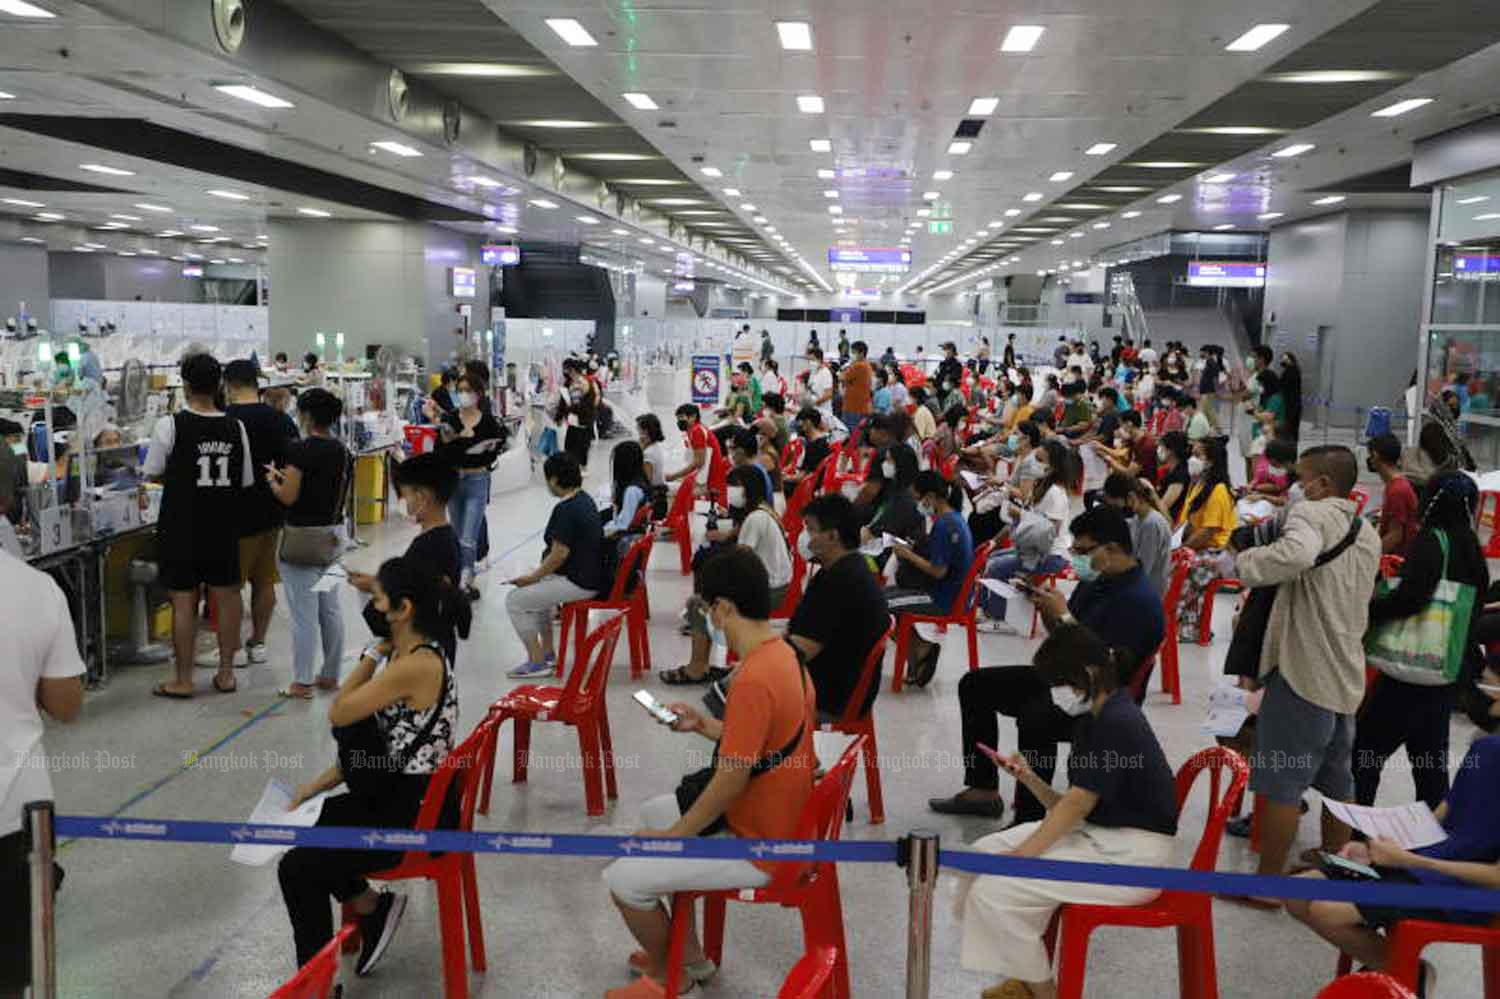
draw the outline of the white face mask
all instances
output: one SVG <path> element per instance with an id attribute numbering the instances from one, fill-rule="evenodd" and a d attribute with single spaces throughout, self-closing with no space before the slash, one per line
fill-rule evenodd
<path id="1" fill-rule="evenodd" d="M 1194 478 L 1200 477 L 1204 472 L 1206 465 L 1203 459 L 1196 456 L 1191 456 L 1187 464 L 1189 475 Z"/>
<path id="2" fill-rule="evenodd" d="M 805 530 L 799 535 L 797 547 L 799 555 L 806 561 L 814 561 L 814 554 L 810 542 L 809 533 Z"/>
<path id="3" fill-rule="evenodd" d="M 473 408 L 476 404 L 476 398 L 473 392 L 461 392 L 456 395 L 456 404 L 461 408 Z"/>
<path id="4" fill-rule="evenodd" d="M 929 518 L 933 516 L 935 512 L 933 507 L 926 501 L 923 501 L 918 504 L 918 509 L 922 516 Z"/>
<path id="5" fill-rule="evenodd" d="M 745 490 L 743 486 L 729 486 L 727 489 L 727 495 L 728 505 L 732 508 L 743 508 L 746 504 Z"/>
<path id="6" fill-rule="evenodd" d="M 1164 447 L 1158 447 L 1156 454 L 1158 462 L 1163 464 L 1167 462 L 1169 457 L 1169 451 Z"/>
<path id="7" fill-rule="evenodd" d="M 1293 505 L 1306 499 L 1304 491 L 1300 482 L 1292 484 L 1287 490 L 1288 506 Z"/>
<path id="8" fill-rule="evenodd" d="M 895 479 L 897 472 L 895 461 L 885 461 L 882 465 L 882 474 L 885 479 L 891 480 Z"/>
<path id="9" fill-rule="evenodd" d="M 1091 707 L 1091 699 L 1086 692 L 1067 686 L 1051 687 L 1049 692 L 1054 706 L 1065 714 L 1071 717 L 1078 717 L 1088 712 Z"/>
<path id="10" fill-rule="evenodd" d="M 405 497 L 399 497 L 398 500 L 400 514 L 404 519 L 414 523 L 420 523 L 420 513 L 413 512 L 411 502 Z"/>

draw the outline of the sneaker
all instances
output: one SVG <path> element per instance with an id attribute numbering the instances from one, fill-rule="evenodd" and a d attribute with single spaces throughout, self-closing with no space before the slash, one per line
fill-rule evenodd
<path id="1" fill-rule="evenodd" d="M 1019 634 L 1019 629 L 1002 619 L 986 618 L 979 619 L 976 623 L 976 629 L 983 633 L 1014 636 Z"/>
<path id="2" fill-rule="evenodd" d="M 1251 828 L 1251 816 L 1247 815 L 1233 818 L 1226 823 L 1225 830 L 1226 834 L 1239 838 L 1249 838 Z"/>
<path id="3" fill-rule="evenodd" d="M 386 891 L 380 893 L 376 908 L 371 914 L 359 918 L 363 946 L 356 965 L 356 974 L 362 977 L 370 973 L 383 956 L 401 920 L 407 901 L 405 894 Z"/>
<path id="4" fill-rule="evenodd" d="M 961 793 L 950 797 L 929 799 L 929 809 L 940 814 L 982 817 L 997 820 L 1003 816 L 1004 804 L 1000 798 L 977 798 L 965 797 Z"/>
<path id="5" fill-rule="evenodd" d="M 247 642 L 245 645 L 245 653 L 249 663 L 255 665 L 261 665 L 267 663 L 268 656 L 264 642 Z"/>
<path id="6" fill-rule="evenodd" d="M 217 644 L 205 650 L 200 650 L 195 657 L 195 666 L 202 668 L 212 668 L 217 669 L 220 665 L 220 656 Z M 237 668 L 243 668 L 251 662 L 247 658 L 247 649 L 237 651 L 232 661 L 232 665 Z"/>
<path id="7" fill-rule="evenodd" d="M 507 671 L 507 677 L 513 679 L 524 679 L 553 673 L 556 665 L 545 662 L 535 663 L 527 661 Z"/>

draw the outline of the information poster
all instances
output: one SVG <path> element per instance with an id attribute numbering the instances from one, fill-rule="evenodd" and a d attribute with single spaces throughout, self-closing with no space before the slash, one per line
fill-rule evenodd
<path id="1" fill-rule="evenodd" d="M 717 406 L 720 400 L 721 357 L 713 354 L 695 354 L 692 358 L 692 402 L 699 406 Z"/>

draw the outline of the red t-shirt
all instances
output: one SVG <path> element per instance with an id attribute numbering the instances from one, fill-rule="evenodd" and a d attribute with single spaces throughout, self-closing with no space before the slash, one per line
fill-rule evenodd
<path id="1" fill-rule="evenodd" d="M 704 475 L 712 476 L 717 466 L 724 462 L 724 458 L 718 437 L 700 422 L 691 426 L 686 435 L 686 445 L 690 454 L 700 450 L 708 450 L 708 464 L 703 471 Z M 704 481 L 700 479 L 698 484 L 703 485 Z"/>
<path id="2" fill-rule="evenodd" d="M 1410 482 L 1403 476 L 1397 475 L 1386 486 L 1379 522 L 1379 530 L 1382 536 L 1398 525 L 1402 530 L 1402 543 L 1393 554 L 1405 556 L 1411 543 L 1419 531 L 1418 499 Z"/>
<path id="3" fill-rule="evenodd" d="M 1143 434 L 1137 440 L 1134 446 L 1133 453 L 1134 460 L 1140 467 L 1140 476 L 1154 482 L 1157 477 L 1157 440 L 1149 434 Z"/>

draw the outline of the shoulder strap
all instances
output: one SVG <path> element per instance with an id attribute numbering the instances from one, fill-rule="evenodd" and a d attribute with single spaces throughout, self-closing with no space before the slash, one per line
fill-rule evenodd
<path id="1" fill-rule="evenodd" d="M 1345 536 L 1333 547 L 1318 556 L 1314 563 L 1314 568 L 1325 565 L 1340 555 L 1352 545 L 1356 540 L 1362 525 L 1361 519 L 1357 516 L 1352 518 L 1351 525 Z"/>
<path id="2" fill-rule="evenodd" d="M 431 708 L 429 717 L 416 738 L 401 753 L 396 754 L 397 772 L 402 772 L 421 749 L 431 742 L 437 721 L 442 714 L 448 693 L 450 669 L 446 654 L 436 642 L 426 642 L 416 648 L 434 650 L 443 668 L 440 690 L 437 698 Z"/>
<path id="3" fill-rule="evenodd" d="M 805 700 L 807 681 L 806 669 L 798 656 L 799 678 L 801 682 L 801 704 L 803 708 L 803 718 L 791 740 L 785 746 L 773 753 L 756 761 L 749 770 L 752 778 L 768 772 L 778 766 L 794 753 L 802 740 L 806 727 Z"/>
<path id="4" fill-rule="evenodd" d="M 1440 580 L 1446 580 L 1448 570 L 1450 549 L 1448 540 L 1445 531 L 1439 530 L 1434 533 L 1436 533 L 1443 555 L 1443 562 Z"/>

